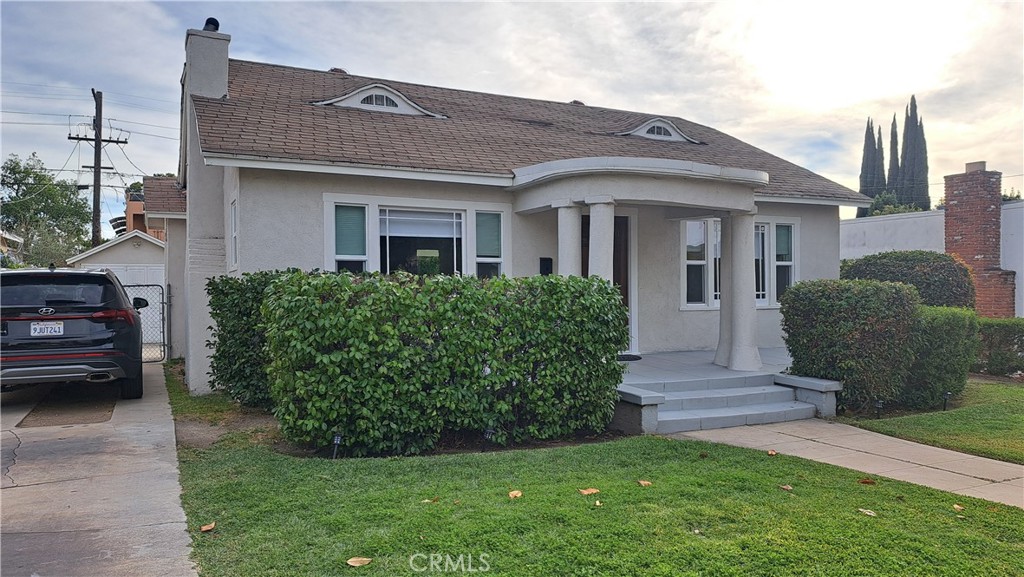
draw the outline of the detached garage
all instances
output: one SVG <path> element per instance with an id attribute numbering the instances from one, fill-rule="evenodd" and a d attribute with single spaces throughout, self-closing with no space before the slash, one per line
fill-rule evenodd
<path id="1" fill-rule="evenodd" d="M 165 243 L 138 230 L 135 230 L 68 259 L 67 265 L 74 268 L 105 268 L 113 271 L 131 296 L 143 297 L 149 301 L 150 306 L 141 310 L 144 346 L 144 361 L 158 361 L 164 359 L 164 308 L 165 274 L 164 259 Z"/>

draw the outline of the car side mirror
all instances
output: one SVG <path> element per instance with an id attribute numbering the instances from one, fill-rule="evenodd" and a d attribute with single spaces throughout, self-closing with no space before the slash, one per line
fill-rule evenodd
<path id="1" fill-rule="evenodd" d="M 148 302 L 145 298 L 139 297 L 134 297 L 132 300 L 132 306 L 137 310 L 150 306 Z"/>

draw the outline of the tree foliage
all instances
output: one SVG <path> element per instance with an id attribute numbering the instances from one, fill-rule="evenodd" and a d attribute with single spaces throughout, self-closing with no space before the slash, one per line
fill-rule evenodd
<path id="1" fill-rule="evenodd" d="M 858 217 L 912 211 L 907 207 L 913 207 L 917 210 L 928 210 L 930 206 L 928 175 L 927 145 L 924 133 L 923 120 L 919 118 L 916 97 L 912 96 L 905 113 L 902 149 L 897 154 L 898 129 L 896 115 L 893 116 L 890 132 L 890 160 L 888 166 L 888 179 L 885 175 L 885 164 L 880 127 L 876 136 L 873 130 L 873 121 L 869 118 L 865 138 L 860 177 L 860 192 L 873 199 L 877 199 L 884 194 L 891 195 L 896 200 L 890 201 L 887 197 L 880 205 L 858 210 Z"/>
<path id="2" fill-rule="evenodd" d="M 44 267 L 51 263 L 62 264 L 66 259 L 88 247 L 88 227 L 91 222 L 91 212 L 88 201 L 79 195 L 75 183 L 64 180 L 57 180 L 45 167 L 35 153 L 25 160 L 12 153 L 3 164 L 0 180 L 2 211 L 0 215 L 0 226 L 25 240 L 15 254 L 25 263 Z"/>

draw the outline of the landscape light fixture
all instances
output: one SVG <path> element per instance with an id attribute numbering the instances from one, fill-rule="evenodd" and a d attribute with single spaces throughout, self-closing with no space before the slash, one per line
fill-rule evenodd
<path id="1" fill-rule="evenodd" d="M 493 440 L 493 437 L 495 433 L 494 429 L 490 428 L 487 429 L 486 428 L 483 435 L 485 440 L 489 442 Z"/>
<path id="2" fill-rule="evenodd" d="M 335 433 L 332 440 L 333 447 L 333 451 L 332 460 L 337 458 L 338 449 L 341 443 L 341 436 L 339 433 Z"/>
<path id="3" fill-rule="evenodd" d="M 882 400 L 878 399 L 879 400 L 876 400 L 874 404 L 876 415 L 876 419 L 880 419 L 881 411 L 884 405 Z"/>
<path id="4" fill-rule="evenodd" d="M 952 395 L 953 394 L 949 391 L 948 391 L 943 394 L 943 411 L 946 411 L 948 402 Z"/>

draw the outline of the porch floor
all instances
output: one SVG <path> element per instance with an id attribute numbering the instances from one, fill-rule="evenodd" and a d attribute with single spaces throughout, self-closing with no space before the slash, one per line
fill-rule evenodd
<path id="1" fill-rule="evenodd" d="M 759 371 L 736 371 L 714 364 L 715 350 L 697 351 L 678 351 L 643 354 L 641 360 L 626 362 L 626 371 L 623 378 L 623 384 L 644 388 L 643 385 L 692 380 L 731 379 L 753 377 L 762 379 L 767 375 L 773 375 L 781 372 L 790 366 L 791 358 L 786 347 L 759 348 L 763 366 Z"/>

